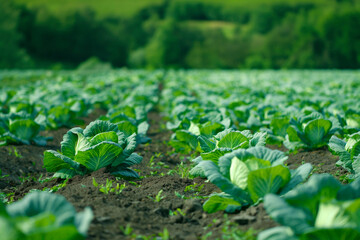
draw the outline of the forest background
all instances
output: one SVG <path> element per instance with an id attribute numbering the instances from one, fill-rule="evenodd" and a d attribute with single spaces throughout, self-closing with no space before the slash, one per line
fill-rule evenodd
<path id="1" fill-rule="evenodd" d="M 0 4 L 0 68 L 27 68 L 70 69 L 89 66 L 104 68 L 118 67 L 139 68 L 181 68 L 262 69 L 266 68 L 279 69 L 334 69 L 353 69 L 360 68 L 360 0 L 255 0 L 249 1 L 241 0 L 113 0 L 2 0 Z"/>

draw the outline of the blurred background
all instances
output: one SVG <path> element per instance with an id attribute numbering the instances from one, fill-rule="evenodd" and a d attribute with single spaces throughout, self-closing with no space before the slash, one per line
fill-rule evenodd
<path id="1" fill-rule="evenodd" d="M 46 68 L 51 69 L 96 68 L 109 69 L 113 67 L 144 68 L 210 68 L 235 69 L 239 68 L 258 69 L 328 68 L 351 69 L 360 68 L 360 0 L 220 0 L 45 0 L 0 0 L 0 68 Z"/>

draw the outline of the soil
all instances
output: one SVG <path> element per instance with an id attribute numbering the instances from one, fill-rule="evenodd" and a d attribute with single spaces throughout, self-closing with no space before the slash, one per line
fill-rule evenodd
<path id="1" fill-rule="evenodd" d="M 339 157 L 332 154 L 327 147 L 325 147 L 315 150 L 309 151 L 302 149 L 298 150 L 298 152 L 294 152 L 289 154 L 286 163 L 290 169 L 294 169 L 305 163 L 310 163 L 313 167 L 312 173 L 317 173 L 319 174 L 324 173 L 328 173 L 333 175 L 339 180 L 343 182 L 345 180 L 341 177 L 351 174 L 349 172 L 341 167 L 336 165 L 336 163 L 339 159 Z M 270 145 L 269 148 L 279 150 L 285 152 L 289 151 L 283 146 Z"/>

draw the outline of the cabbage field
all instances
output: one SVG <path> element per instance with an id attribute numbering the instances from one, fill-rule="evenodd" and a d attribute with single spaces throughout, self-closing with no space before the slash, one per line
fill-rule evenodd
<path id="1" fill-rule="evenodd" d="M 0 71 L 0 235 L 3 240 L 38 239 L 210 239 L 307 240 L 360 240 L 360 71 L 290 71 L 158 70 L 154 71 L 121 69 L 103 72 L 99 71 Z"/>

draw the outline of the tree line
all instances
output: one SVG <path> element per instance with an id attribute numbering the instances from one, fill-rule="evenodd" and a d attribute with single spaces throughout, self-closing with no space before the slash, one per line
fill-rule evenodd
<path id="1" fill-rule="evenodd" d="M 289 4 L 285 3 L 271 4 L 253 9 L 233 8 L 217 4 L 200 1 L 187 1 L 167 1 L 149 6 L 137 12 L 134 16 L 126 18 L 114 17 L 98 18 L 95 11 L 91 9 L 69 12 L 61 16 L 52 13 L 45 8 L 29 8 L 23 5 L 16 5 L 8 1 L 0 1 L 0 8 L 3 12 L 0 16 L 0 68 L 74 68 L 88 59 L 94 57 L 115 67 L 144 68 L 254 68 L 258 69 L 271 68 L 277 69 L 288 68 L 326 68 L 352 69 L 360 67 L 360 9 L 354 1 L 335 1 L 325 7 L 310 3 Z"/>

